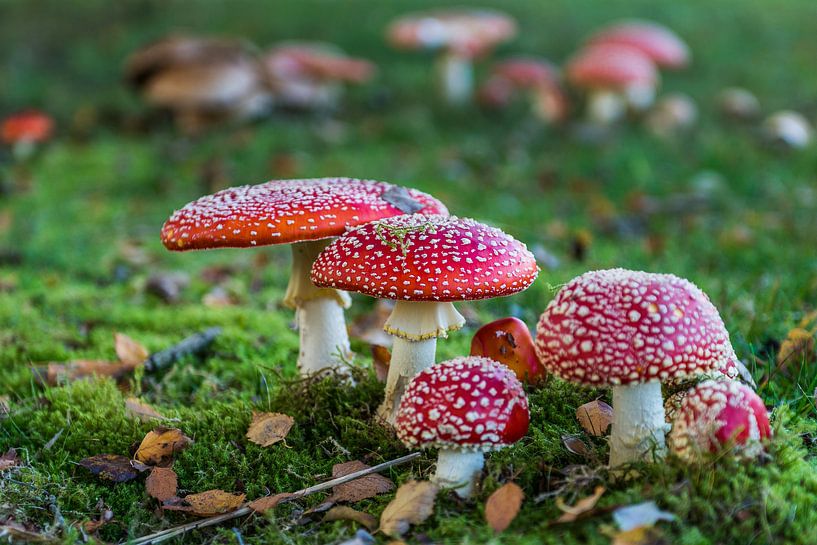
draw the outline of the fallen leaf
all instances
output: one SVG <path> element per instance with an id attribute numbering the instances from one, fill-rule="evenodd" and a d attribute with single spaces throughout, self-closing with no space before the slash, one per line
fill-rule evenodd
<path id="1" fill-rule="evenodd" d="M 246 436 L 250 441 L 263 447 L 272 445 L 285 439 L 294 423 L 294 419 L 288 415 L 280 413 L 254 412 L 252 421 L 246 434 Z"/>
<path id="2" fill-rule="evenodd" d="M 352 322 L 349 329 L 350 336 L 360 340 L 371 345 L 383 346 L 387 348 L 392 346 L 393 342 L 393 337 L 385 332 L 383 328 L 394 307 L 394 302 L 386 299 L 380 299 L 375 304 L 371 311 L 361 315 Z"/>
<path id="3" fill-rule="evenodd" d="M 815 332 L 803 329 L 799 327 L 795 327 L 789 331 L 786 337 L 782 342 L 779 350 L 777 354 L 777 364 L 781 367 L 785 367 L 792 364 L 799 365 L 814 351 L 815 343 Z"/>
<path id="4" fill-rule="evenodd" d="M 211 490 L 200 493 L 190 494 L 184 497 L 182 505 L 165 505 L 164 509 L 187 512 L 202 517 L 208 517 L 233 511 L 239 508 L 243 503 L 245 498 L 245 494 L 235 494 L 219 490 Z"/>
<path id="5" fill-rule="evenodd" d="M 98 519 L 86 521 L 81 524 L 86 533 L 92 534 L 98 531 L 102 527 L 111 521 L 114 516 L 113 511 L 100 499 L 97 504 L 97 509 L 99 509 L 100 514 Z"/>
<path id="6" fill-rule="evenodd" d="M 135 367 L 141 364 L 148 358 L 149 354 L 148 350 L 142 345 L 125 334 L 115 332 L 114 337 L 116 354 L 121 363 L 128 364 Z"/>
<path id="7" fill-rule="evenodd" d="M 586 458 L 592 458 L 594 455 L 591 449 L 578 437 L 574 435 L 562 435 L 562 441 L 566 449 L 571 453 L 582 456 Z"/>
<path id="8" fill-rule="evenodd" d="M 413 214 L 423 209 L 425 205 L 412 197 L 406 188 L 399 186 L 395 186 L 381 194 L 381 199 L 387 202 L 405 214 Z"/>
<path id="9" fill-rule="evenodd" d="M 181 298 L 182 291 L 186 288 L 189 283 L 189 278 L 187 274 L 179 272 L 156 272 L 147 281 L 145 285 L 145 291 L 158 297 L 166 303 L 172 304 L 178 302 Z"/>
<path id="10" fill-rule="evenodd" d="M 152 497 L 162 502 L 175 497 L 178 485 L 178 479 L 176 474 L 171 468 L 153 467 L 145 482 L 146 492 Z"/>
<path id="11" fill-rule="evenodd" d="M 518 485 L 512 482 L 508 482 L 491 494 L 486 503 L 485 508 L 485 518 L 487 522 L 496 533 L 500 533 L 506 529 L 516 517 L 521 507 L 524 497 L 524 493 Z"/>
<path id="12" fill-rule="evenodd" d="M 592 511 L 605 491 L 604 486 L 597 486 L 592 495 L 581 499 L 573 506 L 569 506 L 565 504 L 562 498 L 556 498 L 556 505 L 564 513 L 554 523 L 566 523 L 573 522 Z"/>
<path id="13" fill-rule="evenodd" d="M 380 530 L 391 537 L 399 537 L 409 529 L 410 525 L 420 523 L 427 519 L 432 513 L 436 496 L 439 488 L 428 481 L 418 481 L 410 480 L 399 487 L 393 500 L 389 503 L 381 514 L 380 523 Z"/>
<path id="14" fill-rule="evenodd" d="M 378 524 L 377 518 L 372 515 L 352 508 L 347 506 L 333 506 L 324 516 L 323 521 L 328 522 L 340 520 L 348 520 L 356 522 L 363 526 L 370 531 L 374 531 Z"/>
<path id="15" fill-rule="evenodd" d="M 155 418 L 164 420 L 166 417 L 162 415 L 149 405 L 134 397 L 130 397 L 125 400 L 126 413 L 129 417 L 138 419 L 145 422 Z"/>
<path id="16" fill-rule="evenodd" d="M 212 308 L 222 308 L 234 306 L 238 303 L 238 300 L 224 288 L 220 286 L 216 286 L 202 297 L 202 304 L 207 307 Z"/>
<path id="17" fill-rule="evenodd" d="M 611 545 L 652 545 L 659 542 L 660 533 L 656 528 L 645 526 L 640 526 L 630 530 L 616 533 L 612 537 Z"/>
<path id="18" fill-rule="evenodd" d="M 82 459 L 78 464 L 87 469 L 93 474 L 102 479 L 109 480 L 115 482 L 126 482 L 135 479 L 140 473 L 139 469 L 133 466 L 130 459 L 124 456 L 112 454 L 101 454 Z"/>
<path id="19" fill-rule="evenodd" d="M 379 474 L 374 473 L 333 487 L 333 494 L 325 501 L 330 502 L 348 502 L 352 503 L 392 491 L 395 486 L 391 480 Z M 344 476 L 371 467 L 361 462 L 356 460 L 332 466 L 332 479 Z"/>
<path id="20" fill-rule="evenodd" d="M 647 502 L 621 507 L 613 511 L 613 518 L 621 531 L 625 532 L 636 528 L 645 526 L 649 527 L 653 526 L 659 521 L 674 521 L 677 517 L 672 513 L 660 510 L 654 501 Z"/>
<path id="21" fill-rule="evenodd" d="M 46 385 L 58 385 L 63 382 L 69 382 L 93 376 L 110 377 L 116 380 L 120 380 L 126 375 L 134 371 L 138 365 L 120 362 L 116 363 L 96 360 L 78 360 L 65 363 L 48 363 L 44 368 L 36 367 L 32 369 L 38 381 Z"/>
<path id="22" fill-rule="evenodd" d="M 248 507 L 254 511 L 261 513 L 274 508 L 280 503 L 294 496 L 294 494 L 288 493 L 281 493 L 259 498 L 249 503 Z"/>
<path id="23" fill-rule="evenodd" d="M 10 448 L 7 452 L 0 457 L 0 471 L 4 471 L 16 466 L 19 465 L 20 461 L 19 457 L 17 455 L 16 449 Z"/>
<path id="24" fill-rule="evenodd" d="M 391 357 L 391 353 L 387 347 L 380 345 L 371 345 L 371 349 L 373 361 L 373 367 L 377 380 L 382 383 L 386 382 L 388 375 Z"/>
<path id="25" fill-rule="evenodd" d="M 613 410 L 611 406 L 604 402 L 599 400 L 595 400 L 584 404 L 579 407 L 576 412 L 577 420 L 585 431 L 594 436 L 602 436 L 606 434 L 612 422 Z"/>
<path id="26" fill-rule="evenodd" d="M 150 465 L 154 465 L 167 466 L 172 460 L 173 454 L 180 452 L 189 446 L 193 442 L 189 437 L 185 436 L 181 430 L 177 428 L 172 428 L 158 427 L 147 434 L 142 441 L 134 455 L 135 459 L 143 463 Z"/>

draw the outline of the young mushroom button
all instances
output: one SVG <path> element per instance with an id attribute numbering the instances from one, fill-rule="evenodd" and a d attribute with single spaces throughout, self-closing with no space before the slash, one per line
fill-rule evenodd
<path id="1" fill-rule="evenodd" d="M 416 374 L 434 363 L 437 338 L 462 327 L 465 322 L 451 302 L 483 299 L 514 294 L 527 288 L 537 276 L 538 270 L 534 257 L 523 244 L 500 230 L 469 219 L 434 215 L 425 216 L 416 214 L 384 219 L 352 230 L 327 247 L 316 259 L 312 269 L 312 280 L 316 286 L 357 292 L 376 297 L 397 300 L 384 329 L 395 338 L 384 399 L 378 415 L 392 425 L 403 392 L 409 380 Z"/>
<path id="2" fill-rule="evenodd" d="M 527 399 L 521 384 L 508 368 L 488 358 L 470 356 L 457 358 L 425 369 L 412 380 L 401 403 L 396 420 L 396 432 L 401 441 L 409 448 L 439 448 L 437 470 L 432 480 L 439 485 L 454 488 L 461 497 L 468 497 L 484 463 L 484 452 L 496 450 L 517 441 L 528 432 L 529 414 Z"/>
<path id="3" fill-rule="evenodd" d="M 310 282 L 309 275 L 313 260 L 330 241 L 348 228 L 382 218 L 412 212 L 447 214 L 446 206 L 427 194 L 378 181 L 343 178 L 315 179 L 271 181 L 260 185 L 236 187 L 203 197 L 175 212 L 162 228 L 162 241 L 168 249 L 178 251 L 226 247 L 249 247 L 278 244 L 291 244 L 293 257 L 291 275 L 284 302 L 288 307 L 296 309 L 300 333 L 299 371 L 305 376 L 327 368 L 341 366 L 349 352 L 349 343 L 342 309 L 349 304 L 349 295 L 332 289 L 319 289 Z"/>
<path id="4" fill-rule="evenodd" d="M 690 282 L 673 275 L 614 269 L 590 272 L 575 278 L 562 288 L 543 313 L 537 326 L 536 349 L 541 361 L 548 371 L 566 380 L 589 386 L 612 387 L 614 414 L 611 435 L 610 465 L 614 467 L 649 457 L 652 452 L 661 457 L 665 449 L 666 426 L 660 383 L 688 378 L 722 368 L 734 354 L 728 334 L 717 310 L 702 291 Z"/>

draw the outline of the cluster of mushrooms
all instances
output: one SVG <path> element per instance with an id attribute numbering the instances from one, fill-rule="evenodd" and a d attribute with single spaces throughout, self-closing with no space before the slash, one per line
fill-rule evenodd
<path id="1" fill-rule="evenodd" d="M 395 339 L 379 420 L 392 428 L 407 447 L 440 449 L 434 481 L 469 497 L 483 467 L 484 453 L 513 443 L 526 435 L 530 419 L 525 387 L 535 388 L 547 374 L 581 385 L 612 388 L 613 410 L 609 461 L 612 468 L 659 459 L 667 452 L 666 432 L 673 453 L 691 459 L 726 447 L 743 456 L 757 453 L 771 433 L 766 408 L 751 388 L 737 381 L 739 363 L 717 309 L 697 286 L 676 276 L 616 269 L 585 273 L 564 285 L 544 310 L 533 337 L 524 322 L 510 317 L 486 325 L 474 335 L 470 355 L 436 363 L 436 342 L 465 324 L 453 303 L 512 295 L 528 288 L 539 274 L 537 263 L 524 244 L 500 230 L 477 221 L 450 215 L 444 204 L 426 193 L 380 181 L 340 178 L 273 181 L 228 189 L 199 199 L 174 212 L 162 228 L 162 242 L 174 251 L 227 247 L 247 248 L 276 244 L 292 245 L 292 271 L 284 302 L 296 310 L 300 337 L 298 369 L 304 377 L 352 365 L 344 313 L 353 292 L 396 302 L 383 330 Z M 699 384 L 669 400 L 666 413 L 661 384 L 671 387 L 699 380 Z"/>

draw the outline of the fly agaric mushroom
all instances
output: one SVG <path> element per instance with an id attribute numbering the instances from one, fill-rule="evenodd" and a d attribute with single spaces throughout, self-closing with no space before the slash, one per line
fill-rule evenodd
<path id="1" fill-rule="evenodd" d="M 542 120 L 549 123 L 562 121 L 567 114 L 568 109 L 567 98 L 561 86 L 559 70 L 547 60 L 520 57 L 506 60 L 494 66 L 490 77 L 479 90 L 479 101 L 489 107 L 504 107 L 517 91 L 527 91 L 531 99 L 534 113 Z"/>
<path id="2" fill-rule="evenodd" d="M 5 118 L 0 126 L 0 140 L 7 145 L 15 146 L 22 145 L 29 146 L 46 141 L 51 137 L 54 127 L 53 119 L 45 113 L 34 110 L 28 110 L 11 115 Z"/>
<path id="3" fill-rule="evenodd" d="M 475 300 L 511 295 L 527 288 L 537 276 L 538 270 L 534 257 L 523 244 L 500 230 L 469 219 L 437 215 L 424 216 L 416 214 L 390 218 L 370 223 L 350 231 L 328 246 L 314 262 L 311 278 L 316 286 L 357 292 L 376 297 L 396 300 L 395 306 L 383 329 L 395 337 L 383 403 L 377 411 L 381 419 L 392 425 L 405 388 L 414 375 L 434 364 L 437 338 L 461 328 L 465 322 L 452 303 L 456 301 Z"/>
<path id="4" fill-rule="evenodd" d="M 470 351 L 470 356 L 482 356 L 490 358 L 509 367 L 521 382 L 537 382 L 545 378 L 546 372 L 536 354 L 532 337 L 526 324 L 520 319 L 513 317 L 507 317 L 489 323 L 481 327 L 473 336 Z"/>
<path id="5" fill-rule="evenodd" d="M 735 381 L 715 381 L 709 380 L 701 383 L 692 388 L 683 398 L 673 420 L 673 426 L 670 436 L 670 444 L 673 452 L 682 458 L 689 460 L 695 459 L 705 453 L 715 453 L 727 446 L 733 447 L 739 456 L 750 457 L 758 455 L 762 449 L 762 442 L 772 436 L 767 409 L 759 397 L 750 387 Z"/>
<path id="6" fill-rule="evenodd" d="M 568 62 L 566 69 L 567 78 L 570 83 L 588 93 L 588 113 L 590 120 L 600 124 L 609 124 L 622 116 L 628 104 L 640 110 L 646 108 L 652 103 L 659 78 L 655 65 L 645 54 L 634 48 L 622 45 L 608 44 L 599 44 L 581 51 Z"/>
<path id="7" fill-rule="evenodd" d="M 473 90 L 473 60 L 486 54 L 498 44 L 508 40 L 516 34 L 516 23 L 510 16 L 497 11 L 481 9 L 461 9 L 457 10 L 438 10 L 406 15 L 394 21 L 387 30 L 388 41 L 397 49 L 439 49 L 443 50 L 439 65 L 442 93 L 449 104 L 458 105 L 470 101 Z"/>
<path id="8" fill-rule="evenodd" d="M 274 92 L 276 104 L 286 107 L 304 109 L 328 109 L 336 105 L 342 83 L 363 83 L 371 78 L 375 70 L 374 65 L 368 61 L 346 56 L 340 49 L 328 44 L 291 42 L 278 45 L 266 53 L 262 61 L 269 77 Z"/>
<path id="9" fill-rule="evenodd" d="M 596 45 L 607 44 L 622 45 L 635 48 L 646 54 L 658 67 L 674 69 L 682 68 L 688 65 L 690 58 L 689 48 L 679 36 L 666 27 L 650 21 L 632 20 L 614 23 L 604 28 L 588 39 L 588 46 L 592 47 Z"/>
<path id="10" fill-rule="evenodd" d="M 522 385 L 509 369 L 488 358 L 468 356 L 456 358 L 425 369 L 413 378 L 400 405 L 395 425 L 398 438 L 409 448 L 439 448 L 436 472 L 431 480 L 437 485 L 454 488 L 459 497 L 468 498 L 484 464 L 484 452 L 500 449 L 521 439 L 528 432 L 529 414 L 527 399 Z"/>
<path id="11" fill-rule="evenodd" d="M 278 244 L 292 244 L 292 271 L 283 304 L 296 309 L 300 333 L 300 350 L 297 367 L 304 376 L 327 368 L 340 366 L 349 351 L 349 342 L 342 310 L 349 305 L 349 295 L 332 289 L 319 289 L 310 282 L 309 275 L 313 260 L 333 238 L 343 234 L 345 229 L 378 219 L 410 212 L 444 214 L 448 212 L 443 204 L 425 193 L 377 181 L 342 178 L 323 178 L 298 180 L 277 180 L 258 185 L 231 188 L 193 201 L 174 213 L 162 227 L 162 241 L 168 249 L 178 251 L 224 247 L 249 247 Z"/>
<path id="12" fill-rule="evenodd" d="M 811 125 L 803 115 L 797 112 L 788 110 L 784 110 L 776 113 L 770 116 L 763 122 L 762 133 L 767 142 L 784 148 L 799 149 L 805 148 L 811 143 L 813 130 Z"/>
<path id="13" fill-rule="evenodd" d="M 148 103 L 172 112 L 179 128 L 193 133 L 212 121 L 250 118 L 266 112 L 271 102 L 268 84 L 251 48 L 241 41 L 224 39 L 172 36 L 150 44 L 131 55 L 126 62 L 125 70 L 126 80 L 143 95 Z"/>
<path id="14" fill-rule="evenodd" d="M 563 379 L 587 386 L 612 387 L 614 415 L 611 434 L 610 467 L 645 459 L 652 450 L 659 456 L 665 451 L 665 425 L 661 383 L 689 378 L 723 366 L 733 353 L 728 334 L 717 310 L 704 293 L 691 282 L 669 274 L 657 274 L 621 269 L 588 272 L 572 280 L 560 290 L 541 316 L 537 329 L 536 346 L 538 356 L 547 370 Z"/>

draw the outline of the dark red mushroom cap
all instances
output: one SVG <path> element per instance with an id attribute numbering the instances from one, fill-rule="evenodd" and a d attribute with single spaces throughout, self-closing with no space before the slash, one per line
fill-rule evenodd
<path id="1" fill-rule="evenodd" d="M 538 275 L 538 269 L 534 257 L 523 244 L 500 230 L 469 219 L 463 219 L 452 216 L 414 214 L 389 218 L 364 225 L 347 233 L 333 242 L 318 256 L 313 265 L 311 279 L 316 286 L 357 292 L 379 298 L 412 301 L 450 301 L 482 299 L 509 295 L 526 289 Z"/>
<path id="2" fill-rule="evenodd" d="M 36 143 L 48 140 L 52 135 L 54 124 L 52 118 L 46 114 L 35 110 L 31 110 L 14 114 L 4 119 L 0 128 L 0 139 L 7 144 L 13 144 L 19 142 L 29 142 Z"/>
<path id="3" fill-rule="evenodd" d="M 628 46 L 615 44 L 597 44 L 581 51 L 569 60 L 566 69 L 566 78 L 574 85 L 581 88 L 592 89 L 604 89 L 608 88 L 621 89 L 636 85 L 652 86 L 658 82 L 658 73 L 652 60 L 639 50 Z"/>
<path id="4" fill-rule="evenodd" d="M 526 434 L 529 426 L 529 413 L 527 399 L 522 385 L 509 369 L 488 358 L 468 356 L 456 358 L 430 367 L 415 376 L 404 393 L 396 418 L 395 427 L 398 438 L 409 448 L 450 448 L 484 450 L 495 450 L 515 442 Z"/>
<path id="5" fill-rule="evenodd" d="M 347 228 L 383 218 L 411 212 L 426 214 L 448 214 L 443 204 L 429 195 L 412 189 L 407 189 L 384 182 L 346 178 L 319 178 L 321 179 L 275 180 L 263 184 L 227 189 L 194 201 L 174 213 L 162 227 L 161 240 L 168 249 L 177 251 L 223 247 L 246 247 L 322 239 L 342 235 Z"/>
<path id="6" fill-rule="evenodd" d="M 560 290 L 541 316 L 537 329 L 536 348 L 541 362 L 549 371 L 566 380 L 588 385 L 608 386 L 656 381 L 668 382 L 709 372 L 722 367 L 734 354 L 726 329 L 717 310 L 704 293 L 691 282 L 669 274 L 658 274 L 620 269 L 588 272 L 572 280 Z"/>
<path id="7" fill-rule="evenodd" d="M 671 439 L 673 450 L 680 455 L 685 457 L 704 452 L 716 452 L 722 447 L 732 443 L 741 446 L 758 443 L 771 437 L 771 429 L 767 410 L 759 396 L 749 387 L 736 381 L 721 381 L 709 380 L 701 383 L 692 388 L 683 398 L 673 420 Z"/>
<path id="8" fill-rule="evenodd" d="M 616 44 L 629 46 L 638 49 L 647 55 L 659 66 L 670 68 L 678 68 L 688 65 L 690 54 L 688 46 L 671 30 L 661 25 L 647 21 L 623 21 L 605 28 L 590 38 L 588 42 L 591 46 L 601 44 Z"/>

